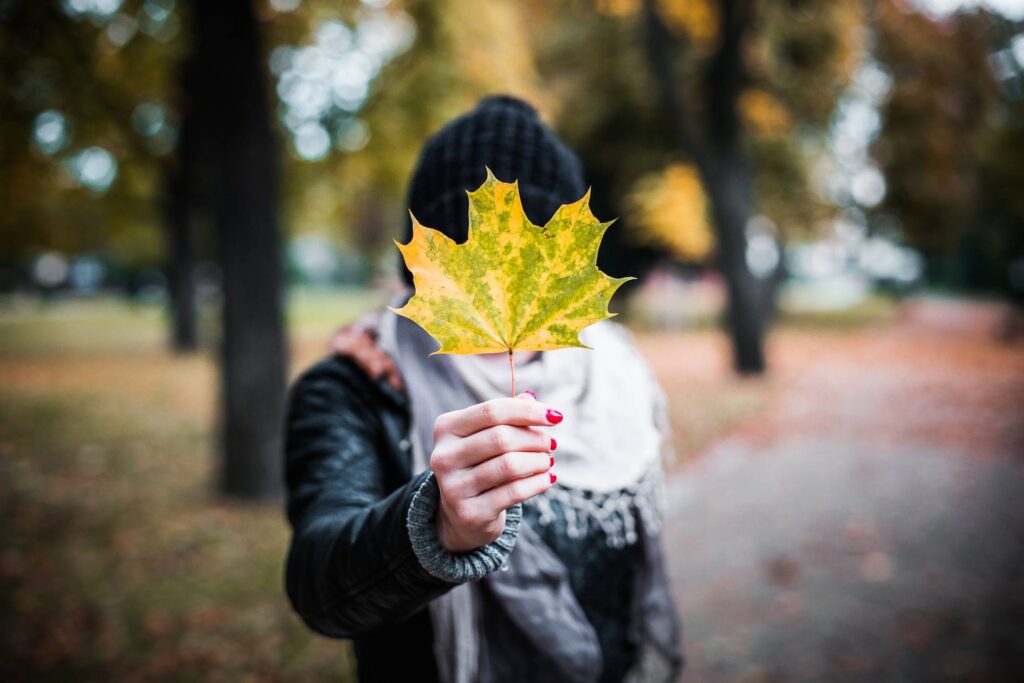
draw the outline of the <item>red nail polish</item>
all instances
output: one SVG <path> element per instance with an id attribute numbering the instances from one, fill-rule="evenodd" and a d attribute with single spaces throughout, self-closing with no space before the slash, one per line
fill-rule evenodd
<path id="1" fill-rule="evenodd" d="M 537 397 L 536 393 L 531 390 L 525 390 L 523 393 L 530 395 L 536 401 Z"/>
<path id="2" fill-rule="evenodd" d="M 554 484 L 557 480 L 557 476 L 553 473 L 549 473 L 550 481 L 551 484 Z"/>
<path id="3" fill-rule="evenodd" d="M 549 450 L 553 451 L 557 449 L 557 442 L 554 437 L 550 438 L 550 448 Z"/>
<path id="4" fill-rule="evenodd" d="M 554 458 L 549 456 L 549 468 L 554 466 Z"/>
<path id="5" fill-rule="evenodd" d="M 563 419 L 563 414 L 557 410 L 549 409 L 546 413 L 546 419 L 552 424 L 556 424 L 560 423 Z"/>

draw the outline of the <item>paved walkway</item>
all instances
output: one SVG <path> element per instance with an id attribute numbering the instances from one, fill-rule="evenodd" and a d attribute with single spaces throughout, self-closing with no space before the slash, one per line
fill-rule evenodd
<path id="1" fill-rule="evenodd" d="M 899 323 L 833 345 L 825 335 L 782 337 L 773 351 L 777 370 L 788 378 L 770 413 L 713 444 L 669 482 L 669 513 L 665 531 L 674 584 L 683 616 L 689 681 L 1024 681 L 1024 345 L 1002 346 L 990 337 L 999 311 L 989 306 L 922 300 L 907 307 Z"/>

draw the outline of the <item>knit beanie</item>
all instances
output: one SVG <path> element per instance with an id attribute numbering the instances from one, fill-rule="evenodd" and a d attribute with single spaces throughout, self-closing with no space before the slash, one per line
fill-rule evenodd
<path id="1" fill-rule="evenodd" d="M 468 201 L 466 192 L 477 188 L 485 181 L 488 167 L 499 180 L 510 182 L 517 180 L 525 212 L 532 223 L 544 225 L 562 204 L 571 203 L 582 197 L 586 190 L 580 161 L 559 137 L 541 121 L 536 111 L 528 103 L 516 98 L 502 95 L 485 98 L 471 111 L 453 120 L 432 136 L 424 146 L 410 182 L 407 207 L 422 225 L 439 230 L 457 242 L 464 242 L 468 234 Z M 411 221 L 407 220 L 403 242 L 408 242 L 411 237 Z M 411 284 L 411 275 L 403 266 L 402 271 L 407 282 Z"/>

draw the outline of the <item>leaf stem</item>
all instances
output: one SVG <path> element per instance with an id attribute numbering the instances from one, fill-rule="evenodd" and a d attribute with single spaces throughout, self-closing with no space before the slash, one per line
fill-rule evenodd
<path id="1" fill-rule="evenodd" d="M 508 351 L 509 362 L 511 375 L 512 393 L 513 398 L 517 395 L 516 392 L 515 369 L 513 354 L 513 350 L 510 348 Z"/>

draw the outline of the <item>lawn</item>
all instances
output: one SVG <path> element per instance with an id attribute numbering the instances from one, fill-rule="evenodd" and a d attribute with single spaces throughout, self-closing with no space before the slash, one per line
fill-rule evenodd
<path id="1" fill-rule="evenodd" d="M 212 489 L 216 376 L 212 352 L 176 357 L 164 349 L 165 322 L 160 307 L 104 299 L 48 303 L 6 301 L 0 307 L 0 498 L 0 630 L 0 680 L 61 680 L 160 679 L 259 680 L 352 679 L 350 648 L 312 635 L 291 612 L 282 590 L 282 563 L 289 533 L 280 509 L 224 501 Z M 766 380 L 737 380 L 731 372 L 724 337 L 708 329 L 688 332 L 638 332 L 637 340 L 670 397 L 679 463 L 684 463 L 709 442 L 764 410 L 785 377 L 785 372 Z M 379 294 L 360 292 L 303 292 L 288 301 L 293 374 L 318 358 L 332 329 L 383 300 Z"/>
<path id="2" fill-rule="evenodd" d="M 290 611 L 282 591 L 282 561 L 288 533 L 280 509 L 220 501 L 211 488 L 214 454 L 210 415 L 214 415 L 215 369 L 209 352 L 181 358 L 163 350 L 164 320 L 158 308 L 102 299 L 37 306 L 8 306 L 0 318 L 0 509 L 4 519 L 0 539 L 0 679 L 222 679 L 287 680 L 351 678 L 350 649 L 311 635 Z M 293 301 L 289 310 L 296 358 L 314 359 L 334 325 L 350 319 L 380 298 L 362 293 L 329 296 L 307 293 Z"/>

